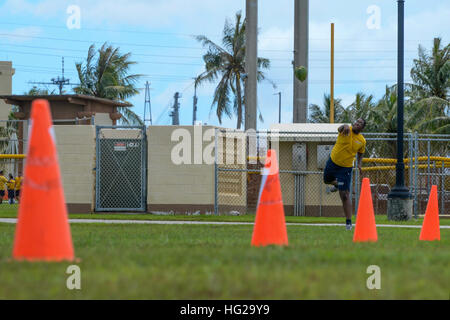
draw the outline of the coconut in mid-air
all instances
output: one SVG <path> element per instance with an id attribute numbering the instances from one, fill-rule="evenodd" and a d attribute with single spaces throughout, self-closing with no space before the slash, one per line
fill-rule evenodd
<path id="1" fill-rule="evenodd" d="M 299 66 L 294 69 L 295 76 L 298 80 L 302 82 L 306 80 L 307 75 L 307 71 L 305 67 L 303 66 Z"/>

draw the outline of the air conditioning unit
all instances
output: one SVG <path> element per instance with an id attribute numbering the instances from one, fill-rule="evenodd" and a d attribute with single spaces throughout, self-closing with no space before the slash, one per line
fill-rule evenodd
<path id="1" fill-rule="evenodd" d="M 317 168 L 320 169 L 324 169 L 327 161 L 330 156 L 331 152 L 333 148 L 333 145 L 318 145 L 317 148 Z"/>
<path id="2" fill-rule="evenodd" d="M 295 171 L 306 171 L 307 169 L 307 154 L 306 143 L 296 143 L 293 145 L 292 154 L 293 155 L 292 162 L 292 169 Z"/>

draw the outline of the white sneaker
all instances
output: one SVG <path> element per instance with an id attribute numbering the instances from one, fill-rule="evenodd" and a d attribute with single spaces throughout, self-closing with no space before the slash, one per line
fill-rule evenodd
<path id="1" fill-rule="evenodd" d="M 350 224 L 346 224 L 346 230 L 352 230 L 352 225 Z"/>
<path id="2" fill-rule="evenodd" d="M 335 186 L 329 187 L 331 186 L 327 186 L 326 189 L 326 193 L 328 194 L 333 193 L 338 191 L 338 187 L 337 189 Z"/>

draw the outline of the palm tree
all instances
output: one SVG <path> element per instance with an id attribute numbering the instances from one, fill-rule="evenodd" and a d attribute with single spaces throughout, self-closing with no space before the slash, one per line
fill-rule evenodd
<path id="1" fill-rule="evenodd" d="M 205 70 L 199 77 L 198 83 L 202 83 L 205 81 L 214 82 L 220 80 L 215 90 L 211 109 L 216 108 L 216 112 L 220 125 L 222 121 L 223 114 L 231 118 L 234 113 L 237 117 L 237 129 L 240 129 L 243 122 L 243 112 L 244 98 L 243 89 L 245 70 L 245 30 L 246 20 L 242 21 L 241 12 L 237 12 L 235 24 L 231 24 L 227 19 L 225 22 L 221 46 L 212 41 L 205 36 L 201 35 L 195 37 L 208 51 L 203 57 L 205 64 Z M 264 73 L 259 69 L 267 69 L 271 66 L 269 60 L 264 58 L 258 58 L 257 62 L 259 70 L 257 77 L 258 81 L 266 79 Z"/>
<path id="2" fill-rule="evenodd" d="M 411 131 L 415 131 L 423 133 L 440 134 L 450 134 L 450 116 L 449 101 L 436 97 L 429 97 L 411 103 L 411 115 L 405 125 Z"/>
<path id="3" fill-rule="evenodd" d="M 411 71 L 411 76 L 414 83 L 413 88 L 415 97 L 420 98 L 437 97 L 449 101 L 450 77 L 450 43 L 445 48 L 441 48 L 441 38 L 435 38 L 433 44 L 431 55 L 428 55 L 423 47 L 419 45 L 418 51 L 419 57 L 418 59 L 414 59 L 414 65 Z"/>
<path id="4" fill-rule="evenodd" d="M 80 62 L 76 64 L 80 85 L 74 88 L 74 92 L 78 94 L 84 94 L 124 102 L 129 98 L 139 93 L 138 89 L 134 85 L 141 75 L 135 74 L 129 74 L 130 67 L 137 63 L 129 60 L 132 53 L 120 54 L 119 49 L 105 43 L 97 52 L 94 45 L 89 46 L 88 54 L 85 63 Z M 138 115 L 126 107 L 118 107 L 119 112 L 124 116 L 120 119 L 126 124 L 138 124 L 143 125 L 143 122 Z"/>
<path id="5" fill-rule="evenodd" d="M 27 95 L 51 95 L 56 94 L 55 90 L 54 90 L 51 92 L 48 91 L 48 89 L 41 89 L 36 86 L 34 86 L 27 92 L 24 93 Z"/>
<path id="6" fill-rule="evenodd" d="M 375 104 L 373 101 L 374 98 L 373 95 L 366 96 L 364 93 L 360 92 L 355 95 L 355 100 L 352 104 L 347 107 L 347 112 L 350 116 L 350 121 L 348 121 L 352 123 L 360 118 L 364 119 L 366 122 L 366 126 L 365 131 L 368 132 L 372 131 L 372 114 L 374 110 Z"/>
<path id="7" fill-rule="evenodd" d="M 423 47 L 419 46 L 418 54 L 419 58 L 414 60 L 414 66 L 411 70 L 411 76 L 414 83 L 407 86 L 407 94 L 411 101 L 412 105 L 412 117 L 407 125 L 411 130 L 429 133 L 450 133 L 450 104 L 449 100 L 450 80 L 450 44 L 443 48 L 442 47 L 440 38 L 435 38 L 433 42 L 433 47 L 429 56 Z"/>
<path id="8" fill-rule="evenodd" d="M 381 99 L 376 104 L 370 116 L 370 131 L 382 133 L 397 133 L 397 85 L 390 86 L 386 86 L 385 93 Z M 396 141 L 390 141 L 382 142 L 380 141 L 373 145 L 372 153 L 378 157 L 397 158 L 397 152 Z M 410 125 L 414 121 L 413 106 L 410 100 L 405 100 L 404 109 L 404 124 L 405 122 L 404 130 L 411 132 Z M 405 157 L 406 155 L 406 148 L 405 150 Z"/>
<path id="9" fill-rule="evenodd" d="M 373 111 L 372 114 L 374 132 L 387 133 L 397 133 L 397 90 L 396 86 L 386 86 L 385 93 L 381 99 L 377 102 Z"/>
<path id="10" fill-rule="evenodd" d="M 311 123 L 330 123 L 330 113 L 331 99 L 330 94 L 324 94 L 323 101 L 323 107 L 316 104 L 311 104 L 309 107 L 309 119 Z M 337 98 L 334 101 L 334 121 L 337 123 L 347 123 L 351 121 L 350 116 L 348 112 L 342 105 L 342 100 Z"/>

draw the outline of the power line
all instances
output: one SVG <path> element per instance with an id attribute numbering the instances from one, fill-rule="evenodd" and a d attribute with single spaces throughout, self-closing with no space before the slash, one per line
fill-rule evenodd
<path id="1" fill-rule="evenodd" d="M 108 41 L 95 41 L 89 40 L 71 39 L 63 38 L 45 37 L 26 35 L 21 35 L 4 33 L 0 33 L 0 36 L 9 37 L 30 38 L 46 40 L 62 41 L 71 42 L 88 43 L 92 44 L 95 43 L 102 44 Z M 203 50 L 206 48 L 200 47 L 176 46 L 164 45 L 147 44 L 137 43 L 128 43 L 116 42 L 112 41 L 111 44 L 126 46 L 152 47 L 159 48 L 189 49 L 196 50 Z M 395 50 L 367 50 L 369 51 L 362 50 L 350 50 L 346 51 L 342 50 L 336 50 L 336 52 L 371 52 L 375 53 L 380 52 L 398 52 Z M 259 50 L 262 52 L 291 52 L 294 50 L 284 50 L 268 49 L 263 50 Z M 327 50 L 310 50 L 310 52 L 330 52 Z M 405 52 L 414 52 L 416 51 L 410 50 L 405 50 Z"/>
<path id="2" fill-rule="evenodd" d="M 62 75 L 61 77 L 57 76 L 56 78 L 52 78 L 50 83 L 42 82 L 30 82 L 28 83 L 34 84 L 53 85 L 54 85 L 58 86 L 59 90 L 59 93 L 61 96 L 64 86 L 71 85 L 75 85 L 70 83 L 70 79 L 64 77 L 64 57 L 62 57 Z"/>
<path id="3" fill-rule="evenodd" d="M 111 32 L 122 33 L 145 34 L 164 35 L 168 35 L 189 37 L 193 37 L 197 35 L 192 33 L 161 32 L 155 31 L 129 30 L 124 30 L 96 28 L 91 28 L 83 27 L 83 30 L 92 31 Z M 341 38 L 337 38 L 334 40 L 341 41 L 364 42 L 396 42 L 398 39 L 363 39 Z M 0 22 L 0 25 L 18 25 L 30 27 L 38 27 L 60 29 L 67 29 L 67 26 L 47 25 L 34 25 L 12 22 Z M 287 40 L 289 39 L 293 39 L 293 37 L 268 37 L 260 36 L 259 39 L 283 39 Z M 411 42 L 415 42 L 430 41 L 429 39 L 405 39 L 405 41 Z M 330 38 L 309 38 L 310 41 L 330 41 Z M 207 36 L 222 37 L 222 35 L 216 34 L 214 35 L 210 34 Z"/>
<path id="4" fill-rule="evenodd" d="M 134 61 L 142 64 L 158 64 L 175 65 L 198 66 L 205 66 L 201 63 L 186 63 L 182 62 L 162 61 Z M 45 53 L 35 52 L 28 52 L 12 50 L 2 50 L 2 52 L 14 53 L 19 54 L 31 55 L 50 56 L 59 57 L 62 55 Z M 275 69 L 279 68 L 284 69 L 292 69 L 292 66 L 272 66 L 269 68 L 275 68 Z M 76 56 L 71 56 L 63 55 L 70 58 L 82 60 L 86 57 Z M 379 60 L 373 60 L 376 61 L 392 61 L 395 59 L 381 59 Z M 339 61 L 352 61 L 352 59 L 345 60 L 337 59 Z M 321 61 L 328 62 L 324 59 L 319 60 L 311 60 L 314 61 Z M 361 61 L 372 61 L 370 60 L 358 60 Z M 346 68 L 338 66 L 337 68 Z M 374 68 L 377 67 L 378 66 L 373 66 Z M 363 67 L 358 67 L 361 68 Z"/>
<path id="5" fill-rule="evenodd" d="M 33 46 L 27 45 L 5 44 L 1 44 L 5 46 L 22 47 L 36 49 L 66 51 L 87 52 L 87 50 L 77 49 L 61 48 L 51 47 Z M 176 55 L 150 54 L 136 53 L 132 52 L 133 56 L 138 56 L 161 57 L 172 58 L 201 59 L 203 56 L 196 56 Z M 334 60 L 351 61 L 376 61 L 383 60 L 396 61 L 396 58 L 337 58 Z M 292 61 L 292 58 L 283 58 L 285 59 L 277 58 L 271 58 L 268 60 L 275 61 Z M 329 61 L 329 59 L 316 59 L 312 58 L 308 61 Z M 410 58 L 408 60 L 412 60 L 415 58 Z"/>

